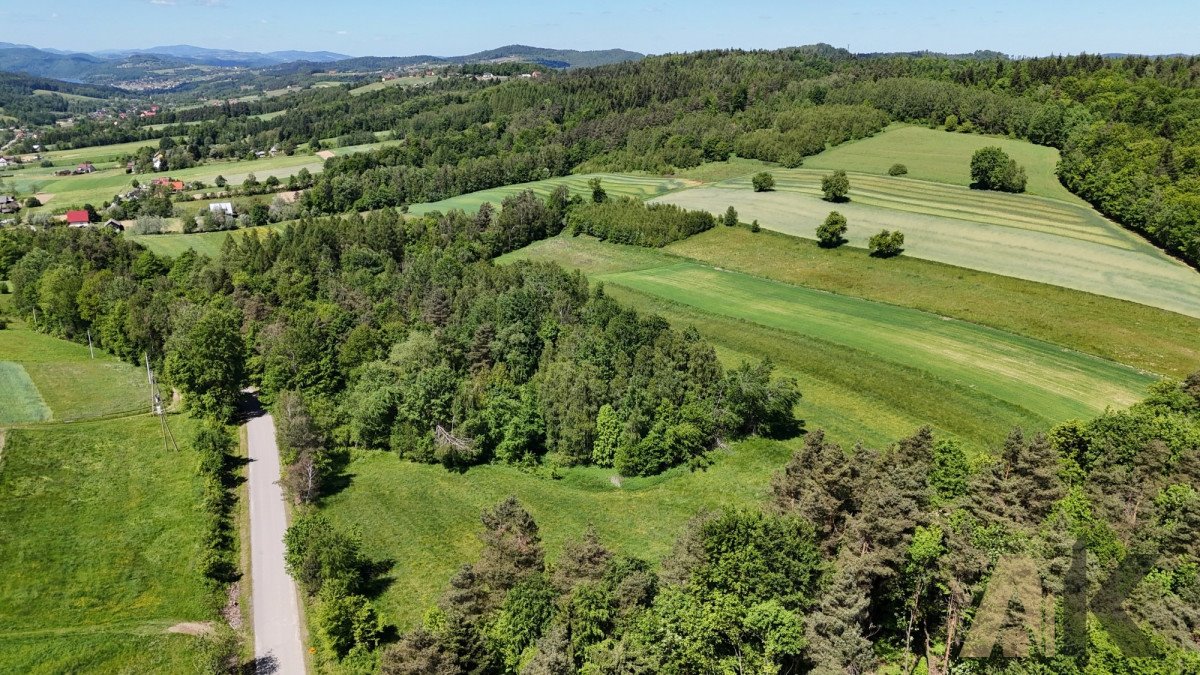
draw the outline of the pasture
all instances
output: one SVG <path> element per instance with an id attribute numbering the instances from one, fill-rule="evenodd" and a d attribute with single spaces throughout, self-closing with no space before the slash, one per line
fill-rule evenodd
<path id="1" fill-rule="evenodd" d="M 850 202 L 833 204 L 820 199 L 821 170 L 774 170 L 777 186 L 773 192 L 753 193 L 748 178 L 737 178 L 710 186 L 667 194 L 657 200 L 721 214 L 730 204 L 736 207 L 743 222 L 758 220 L 763 227 L 802 237 L 814 237 L 815 229 L 830 211 L 839 211 L 849 220 L 848 245 L 865 248 L 868 237 L 882 229 L 900 229 L 906 236 L 904 254 L 952 265 L 1085 291 L 1200 317 L 1200 275 L 1119 226 L 1104 219 L 1088 207 L 1040 197 L 985 192 L 924 181 L 851 173 Z"/>
<path id="2" fill-rule="evenodd" d="M 548 195 L 559 185 L 566 185 L 572 193 L 590 198 L 591 192 L 587 182 L 593 178 L 600 178 L 604 189 L 610 197 L 631 197 L 639 199 L 648 199 L 699 184 L 699 181 L 676 178 L 669 178 L 657 176 L 607 173 L 574 175 L 506 186 L 470 193 L 435 202 L 411 205 L 408 212 L 419 215 L 433 211 L 447 212 L 454 209 L 470 212 L 477 211 L 481 203 L 488 202 L 498 207 L 504 198 L 529 190 L 543 198 Z"/>
<path id="3" fill-rule="evenodd" d="M 97 349 L 95 359 L 90 359 L 88 347 L 32 331 L 17 322 L 0 331 L 0 385 L 0 424 L 46 421 L 76 420 L 139 411 L 148 409 L 148 393 L 144 370 L 119 360 Z"/>
<path id="4" fill-rule="evenodd" d="M 907 178 L 964 186 L 970 185 L 969 165 L 972 154 L 981 147 L 998 146 L 1025 168 L 1028 176 L 1027 193 L 1079 204 L 1084 203 L 1060 184 L 1055 172 L 1059 154 L 1058 149 L 1003 137 L 958 133 L 907 125 L 893 125 L 882 133 L 866 138 L 841 144 L 804 161 L 804 167 L 825 170 L 841 169 L 861 173 L 884 175 L 893 164 L 902 162 L 908 169 Z"/>
<path id="5" fill-rule="evenodd" d="M 0 467 L 0 672 L 23 673 L 104 672 L 194 672 L 197 637 L 166 633 L 167 628 L 182 621 L 204 621 L 212 617 L 214 600 L 194 566 L 200 550 L 204 516 L 197 503 L 200 487 L 191 456 L 164 451 L 157 418 L 147 416 L 6 430 Z M 186 436 L 189 422 L 177 417 L 170 420 L 177 435 Z"/>

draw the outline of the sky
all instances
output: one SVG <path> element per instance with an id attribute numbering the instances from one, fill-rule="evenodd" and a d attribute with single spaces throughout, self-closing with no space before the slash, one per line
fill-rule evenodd
<path id="1" fill-rule="evenodd" d="M 244 51 L 323 50 L 358 56 L 460 55 L 513 43 L 565 49 L 626 49 L 655 54 L 711 48 L 773 48 L 824 42 L 856 52 L 928 50 L 952 53 L 989 49 L 1019 56 L 1077 53 L 1200 53 L 1200 3 L 1195 0 L 1114 1 L 1106 0 L 960 0 L 916 1 L 792 0 L 787 2 L 610 0 L 583 3 L 548 0 L 524 0 L 520 2 L 339 0 L 0 0 L 0 40 L 75 51 L 91 51 L 183 44 Z"/>

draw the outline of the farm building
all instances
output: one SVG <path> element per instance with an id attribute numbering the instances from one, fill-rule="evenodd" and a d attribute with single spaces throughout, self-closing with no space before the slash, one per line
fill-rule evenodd
<path id="1" fill-rule="evenodd" d="M 113 219 L 109 219 L 105 224 L 104 222 L 104 227 L 108 228 L 116 232 L 123 232 L 125 229 L 124 225 L 118 221 Z"/>
<path id="2" fill-rule="evenodd" d="M 77 166 L 74 171 L 75 174 L 89 174 L 94 172 L 95 168 L 93 164 L 89 162 L 85 162 L 78 165 Z"/>
<path id="3" fill-rule="evenodd" d="M 20 209 L 20 206 L 18 201 L 12 197 L 7 195 L 0 195 L 0 213 L 14 213 Z"/>
<path id="4" fill-rule="evenodd" d="M 236 215 L 232 203 L 228 202 L 217 202 L 209 205 L 209 210 L 214 213 L 223 213 L 224 215 L 232 217 Z"/>
<path id="5" fill-rule="evenodd" d="M 84 210 L 69 210 L 66 215 L 67 224 L 71 227 L 87 227 L 90 221 L 88 211 Z"/>

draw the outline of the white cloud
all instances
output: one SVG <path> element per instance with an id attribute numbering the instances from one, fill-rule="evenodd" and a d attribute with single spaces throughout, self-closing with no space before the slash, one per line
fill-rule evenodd
<path id="1" fill-rule="evenodd" d="M 172 6 L 176 4 L 176 0 L 150 0 L 150 4 L 162 6 Z"/>

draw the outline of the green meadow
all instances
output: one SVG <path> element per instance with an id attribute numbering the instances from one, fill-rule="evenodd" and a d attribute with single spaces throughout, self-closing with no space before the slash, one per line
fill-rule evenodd
<path id="1" fill-rule="evenodd" d="M 470 212 L 477 211 L 481 203 L 488 202 L 498 207 L 504 198 L 529 190 L 541 197 L 548 196 L 558 185 L 566 185 L 572 193 L 590 197 L 591 191 L 587 181 L 600 177 L 604 189 L 610 197 L 631 197 L 639 199 L 648 199 L 697 184 L 696 181 L 658 176 L 604 173 L 574 175 L 500 187 L 471 193 L 435 202 L 411 205 L 408 212 L 419 215 L 433 211 L 447 212 L 454 209 Z"/>
<path id="2" fill-rule="evenodd" d="M 908 170 L 907 178 L 965 186 L 970 184 L 969 164 L 972 154 L 981 147 L 998 146 L 1025 168 L 1028 176 L 1027 193 L 1034 195 L 1058 199 L 1074 203 L 1084 203 L 1059 183 L 1055 172 L 1059 154 L 1058 149 L 1003 137 L 949 132 L 939 129 L 894 124 L 884 132 L 867 138 L 842 144 L 805 160 L 804 167 L 825 170 L 839 169 L 884 176 L 894 163 L 904 164 Z"/>
<path id="3" fill-rule="evenodd" d="M 0 430 L 0 585 L 0 673 L 111 672 L 115 673 L 194 672 L 197 637 L 166 632 L 173 624 L 211 619 L 214 600 L 194 566 L 200 551 L 204 516 L 197 503 L 200 487 L 192 456 L 164 450 L 157 419 L 149 414 L 112 420 Z M 189 422 L 177 416 L 171 420 L 176 435 L 184 435 Z"/>
<path id="4" fill-rule="evenodd" d="M 665 253 L 564 236 L 532 245 L 505 258 L 553 260 L 582 270 L 616 295 L 683 325 L 691 324 L 720 346 L 742 354 L 787 358 L 791 369 L 842 393 L 842 399 L 863 399 L 862 405 L 885 405 L 915 425 L 929 424 L 960 437 L 980 449 L 1015 425 L 1043 428 L 1063 419 L 1091 416 L 1109 406 L 1124 406 L 1137 400 L 1154 378 L 1133 368 L 1036 339 L 909 308 L 807 288 L 700 263 Z M 802 417 L 824 427 L 831 418 L 805 409 L 808 397 L 799 406 Z M 881 377 L 884 363 L 896 373 Z M 867 429 L 872 415 L 863 414 Z"/>
<path id="5" fill-rule="evenodd" d="M 846 246 L 825 250 L 812 240 L 764 230 L 755 234 L 744 228 L 719 227 L 667 246 L 664 251 L 710 265 L 811 288 L 922 310 L 1035 338 L 1153 372 L 1182 379 L 1200 365 L 1200 319 L 1123 300 L 905 256 L 889 259 L 872 258 L 864 249 Z M 554 241 L 543 245 L 556 246 L 566 262 L 587 267 L 602 252 L 629 258 L 621 249 Z"/>
<path id="6" fill-rule="evenodd" d="M 712 466 L 694 473 L 681 468 L 656 477 L 614 482 L 613 471 L 595 468 L 567 469 L 557 481 L 502 465 L 477 466 L 461 474 L 436 466 L 398 460 L 393 454 L 373 452 L 357 453 L 346 468 L 350 487 L 324 500 L 323 510 L 337 524 L 360 533 L 366 553 L 377 560 L 392 560 L 391 583 L 379 601 L 383 617 L 404 629 L 415 626 L 461 564 L 474 560 L 479 552 L 479 514 L 510 495 L 517 494 L 539 525 L 549 560 L 555 560 L 565 542 L 582 534 L 589 524 L 594 525 L 603 541 L 615 551 L 658 561 L 667 554 L 685 523 L 701 509 L 757 506 L 769 495 L 770 475 L 785 463 L 795 444 L 753 439 L 716 452 Z"/>
<path id="7" fill-rule="evenodd" d="M 0 387 L 0 424 L 42 421 L 67 421 L 148 410 L 148 394 L 145 371 L 141 368 L 121 361 L 97 349 L 95 359 L 91 359 L 88 347 L 32 331 L 20 323 L 12 323 L 7 330 L 0 330 L 0 383 L 14 385 Z"/>
<path id="8" fill-rule="evenodd" d="M 182 234 L 137 235 L 126 233 L 126 237 L 144 246 L 156 254 L 168 257 L 175 257 L 190 249 L 213 258 L 218 256 L 227 237 L 231 236 L 238 240 L 248 234 L 260 235 L 271 229 L 281 229 L 284 225 L 283 223 L 264 226 L 225 231 Z"/>
<path id="9" fill-rule="evenodd" d="M 778 187 L 772 192 L 752 192 L 748 178 L 739 178 L 699 188 L 671 193 L 657 199 L 687 208 L 720 213 L 733 204 L 743 222 L 758 220 L 763 227 L 797 236 L 815 238 L 815 229 L 832 210 L 844 214 L 849 222 L 847 237 L 850 246 L 865 248 L 868 237 L 883 229 L 900 229 L 905 235 L 905 255 L 987 272 L 1061 286 L 1145 304 L 1200 318 L 1200 275 L 1114 223 L 1104 219 L 1086 206 L 1036 196 L 1001 194 L 913 179 L 850 173 L 850 202 L 833 204 L 821 199 L 820 182 L 825 172 L 809 169 L 773 170 Z"/>

